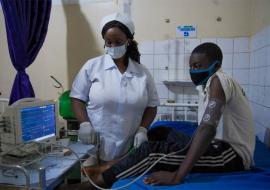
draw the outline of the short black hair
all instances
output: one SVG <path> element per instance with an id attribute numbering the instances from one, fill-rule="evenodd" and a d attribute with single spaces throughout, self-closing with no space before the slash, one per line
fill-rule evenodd
<path id="1" fill-rule="evenodd" d="M 223 56 L 222 52 L 219 46 L 214 43 L 208 42 L 204 43 L 203 43 L 197 46 L 192 52 L 192 54 L 197 54 L 195 53 L 203 54 L 207 56 L 211 62 L 215 61 L 219 61 L 220 63 L 221 64 L 222 64 Z"/>

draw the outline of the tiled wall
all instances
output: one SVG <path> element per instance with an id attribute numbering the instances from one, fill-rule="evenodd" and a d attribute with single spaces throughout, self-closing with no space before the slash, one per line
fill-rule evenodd
<path id="1" fill-rule="evenodd" d="M 261 141 L 265 141 L 264 140 L 266 133 L 266 129 L 270 127 L 270 26 L 264 29 L 255 35 L 251 37 L 250 44 L 250 70 L 249 77 L 250 75 L 249 86 L 249 94 L 250 100 L 252 107 L 253 112 L 256 126 L 256 131 L 257 135 Z"/>
<path id="2" fill-rule="evenodd" d="M 190 80 L 188 70 L 188 62 L 191 51 L 199 44 L 205 42 L 213 42 L 218 44 L 223 52 L 223 70 L 235 78 L 241 85 L 249 98 L 256 126 L 256 133 L 260 140 L 264 141 L 268 131 L 270 134 L 270 59 L 270 25 L 250 38 L 249 37 L 229 38 L 190 39 L 177 39 L 161 41 L 146 41 L 140 44 L 141 59 L 141 63 L 146 65 L 152 74 L 154 78 L 160 98 L 161 102 L 165 102 L 169 99 L 175 100 L 176 102 L 185 103 L 189 102 L 194 103 L 198 101 L 197 91 L 192 87 L 168 87 L 163 84 L 162 81 L 167 80 Z M 170 113 L 169 108 L 159 108 L 158 115 Z"/>
<path id="3" fill-rule="evenodd" d="M 201 43 L 206 42 L 213 42 L 218 44 L 222 50 L 224 58 L 223 61 L 223 70 L 236 78 L 246 91 L 247 95 L 249 90 L 249 56 L 250 58 L 249 49 L 249 43 L 250 39 L 246 36 L 241 38 L 219 38 L 197 39 L 177 39 L 161 41 L 145 41 L 140 44 L 139 48 L 142 55 L 141 58 L 141 63 L 145 65 L 153 75 L 161 102 L 165 102 L 169 99 L 171 99 L 181 103 L 196 103 L 198 100 L 198 94 L 194 87 L 168 87 L 163 84 L 162 81 L 167 80 L 190 80 L 188 63 L 190 54 L 195 47 Z M 171 113 L 171 108 L 160 107 L 158 111 L 159 116 L 161 114 Z M 192 118 L 197 118 L 192 111 L 190 113 Z"/>

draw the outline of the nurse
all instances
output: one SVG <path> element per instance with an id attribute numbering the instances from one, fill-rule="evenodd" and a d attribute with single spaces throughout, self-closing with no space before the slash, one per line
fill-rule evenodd
<path id="1" fill-rule="evenodd" d="M 134 25 L 129 17 L 116 13 L 104 17 L 101 23 L 101 32 L 104 43 L 104 47 L 106 54 L 89 60 L 83 65 L 76 77 L 72 85 L 72 89 L 70 94 L 73 110 L 80 125 L 78 136 L 81 141 L 86 144 L 92 144 L 95 140 L 95 134 L 98 132 L 101 136 L 101 143 L 100 158 L 104 161 L 109 161 L 119 158 L 126 153 L 131 146 L 139 147 L 143 142 L 147 141 L 147 128 L 153 121 L 157 112 L 157 107 L 159 104 L 159 100 L 152 76 L 146 68 L 140 62 L 140 54 L 138 50 L 137 42 L 134 39 Z"/>

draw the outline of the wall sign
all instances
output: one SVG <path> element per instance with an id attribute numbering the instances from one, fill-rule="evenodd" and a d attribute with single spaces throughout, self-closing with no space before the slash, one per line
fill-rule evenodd
<path id="1" fill-rule="evenodd" d="M 197 27 L 193 25 L 179 25 L 181 26 L 177 26 L 176 29 L 176 37 L 179 38 L 196 38 L 197 36 Z"/>

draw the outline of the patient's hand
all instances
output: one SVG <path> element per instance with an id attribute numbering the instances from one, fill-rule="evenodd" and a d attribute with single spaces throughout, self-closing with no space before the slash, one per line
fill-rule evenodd
<path id="1" fill-rule="evenodd" d="M 155 172 L 153 173 L 149 176 L 144 179 L 144 183 L 146 184 L 155 185 L 174 185 L 178 184 L 182 182 L 182 180 L 176 179 L 176 172 L 158 171 L 160 172 Z"/>

